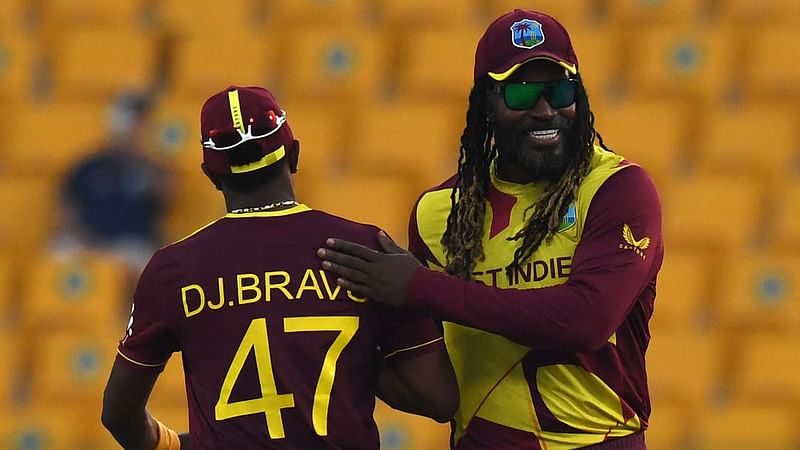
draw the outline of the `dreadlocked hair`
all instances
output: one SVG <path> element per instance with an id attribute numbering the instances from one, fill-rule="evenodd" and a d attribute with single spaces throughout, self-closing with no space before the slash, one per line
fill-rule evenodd
<path id="1" fill-rule="evenodd" d="M 492 81 L 484 77 L 477 80 L 470 94 L 465 128 L 461 137 L 456 184 L 451 194 L 451 210 L 447 220 L 447 226 L 441 241 L 445 249 L 447 260 L 445 268 L 446 272 L 464 279 L 470 279 L 477 262 L 485 259 L 482 243 L 487 194 L 490 184 L 490 165 L 497 152 L 494 140 L 494 133 L 487 119 L 487 100 L 486 93 Z M 579 75 L 574 75 L 579 84 L 576 99 L 576 119 L 575 127 L 578 150 L 559 179 L 547 187 L 538 201 L 527 210 L 525 215 L 533 211 L 526 226 L 508 240 L 523 241 L 515 251 L 513 262 L 505 268 L 508 276 L 538 249 L 542 242 L 549 241 L 558 230 L 562 219 L 575 199 L 579 185 L 589 170 L 595 139 L 602 148 L 607 149 L 602 138 L 594 128 L 594 116 L 590 109 L 588 97 Z"/>
<path id="2" fill-rule="evenodd" d="M 446 251 L 447 262 L 445 268 L 446 272 L 464 279 L 469 279 L 477 261 L 484 259 L 482 240 L 486 198 L 490 183 L 489 169 L 495 150 L 493 144 L 494 133 L 487 121 L 487 101 L 486 92 L 491 82 L 484 76 L 476 81 L 470 93 L 465 128 L 461 136 L 456 184 L 451 193 L 451 210 L 447 220 L 447 226 L 441 241 Z"/>

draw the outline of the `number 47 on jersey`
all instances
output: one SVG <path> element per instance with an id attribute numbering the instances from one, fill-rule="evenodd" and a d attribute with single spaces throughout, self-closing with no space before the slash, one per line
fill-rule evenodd
<path id="1" fill-rule="evenodd" d="M 294 395 L 290 393 L 278 394 L 270 353 L 266 318 L 258 318 L 252 320 L 240 344 L 224 379 L 215 410 L 215 418 L 220 421 L 246 415 L 264 413 L 266 420 L 270 439 L 283 439 L 285 435 L 281 410 L 295 407 Z M 328 415 L 330 396 L 335 376 L 337 362 L 344 349 L 357 332 L 360 318 L 348 316 L 313 316 L 311 317 L 287 317 L 283 319 L 284 332 L 326 332 L 337 331 L 338 334 L 326 352 L 316 386 L 312 410 L 312 422 L 316 433 L 321 436 L 328 436 Z M 231 393 L 251 351 L 255 352 L 255 357 L 261 393 L 261 397 L 235 402 L 230 402 Z"/>

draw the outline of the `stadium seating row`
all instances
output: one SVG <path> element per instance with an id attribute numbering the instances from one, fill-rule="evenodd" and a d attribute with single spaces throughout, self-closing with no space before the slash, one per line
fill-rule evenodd
<path id="1" fill-rule="evenodd" d="M 747 337 L 735 336 L 725 342 L 712 336 L 678 332 L 662 333 L 651 341 L 648 366 L 653 409 L 648 436 L 649 447 L 661 450 L 695 448 L 714 450 L 755 448 L 794 449 L 799 436 L 795 424 L 800 415 L 800 384 L 795 376 L 800 349 L 796 336 L 766 334 Z M 0 426 L 0 445 L 9 449 L 43 449 L 110 448 L 110 437 L 101 429 L 97 416 L 97 407 L 113 356 L 114 336 L 81 332 L 59 332 L 40 339 L 31 366 L 31 397 L 30 401 L 0 403 L 0 409 L 7 418 Z M 447 448 L 448 428 L 428 420 L 399 413 L 379 403 L 375 417 L 381 426 L 382 448 L 402 450 L 441 450 Z M 186 403 L 180 359 L 177 355 L 170 360 L 156 387 L 150 408 L 162 421 L 184 430 L 187 423 Z M 19 382 L 8 375 L 21 373 L 5 357 L 3 370 L 3 388 L 12 387 Z M 725 367 L 718 356 L 734 347 L 736 367 Z M 14 337 L 4 336 L 0 343 L 7 356 L 15 354 Z"/>
<path id="2" fill-rule="evenodd" d="M 729 107 L 696 109 L 680 100 L 633 96 L 611 101 L 592 101 L 596 127 L 609 147 L 646 168 L 661 187 L 667 188 L 694 172 L 705 175 L 735 175 L 753 179 L 772 192 L 782 180 L 797 176 L 800 150 L 800 111 L 795 105 L 770 101 L 749 102 Z M 366 101 L 299 100 L 289 96 L 283 103 L 296 135 L 304 144 L 303 163 L 314 175 L 334 170 L 373 172 L 383 164 L 420 177 L 422 184 L 429 185 L 439 181 L 453 170 L 466 110 L 466 98 L 450 101 L 424 101 L 417 97 L 393 101 L 372 100 Z M 7 175 L 46 174 L 60 176 L 79 159 L 95 150 L 104 136 L 107 119 L 105 102 L 83 100 L 54 102 L 14 110 L 15 104 L 0 105 L 0 114 L 10 126 L 0 139 L 5 150 L 0 157 L 0 170 Z M 199 158 L 199 100 L 164 98 L 157 106 L 152 129 L 152 151 L 166 163 L 181 172 L 197 172 Z M 38 132 L 45 125 L 49 133 Z"/>
<path id="3" fill-rule="evenodd" d="M 32 15 L 43 25 L 51 27 L 75 27 L 96 25 L 113 26 L 126 25 L 144 15 L 154 15 L 160 24 L 189 32 L 218 24 L 212 18 L 225 19 L 230 23 L 246 23 L 254 17 L 264 20 L 293 23 L 303 23 L 333 17 L 350 24 L 367 20 L 377 20 L 382 23 L 419 24 L 432 24 L 460 23 L 474 15 L 494 16 L 519 6 L 519 2 L 512 0 L 480 0 L 429 2 L 417 0 L 390 0 L 376 4 L 365 0 L 330 1 L 300 0 L 285 2 L 274 0 L 239 0 L 228 2 L 223 6 L 211 0 L 149 0 L 145 1 L 127 0 L 109 3 L 98 0 L 36 0 L 32 1 L 14 0 L 4 2 L 0 17 L 9 22 Z M 593 19 L 605 18 L 619 24 L 642 23 L 683 23 L 692 21 L 716 19 L 741 23 L 783 23 L 797 20 L 798 5 L 790 0 L 771 0 L 759 2 L 758 6 L 746 0 L 668 0 L 656 2 L 644 0 L 623 0 L 611 2 L 603 0 L 583 0 L 566 3 L 556 0 L 541 0 L 536 7 L 563 18 L 567 23 L 574 24 Z M 207 16 L 197 11 L 210 11 Z"/>
<path id="4" fill-rule="evenodd" d="M 779 253 L 752 251 L 719 254 L 705 251 L 699 246 L 671 246 L 663 265 L 659 280 L 659 293 L 653 327 L 656 331 L 696 330 L 717 330 L 721 332 L 760 332 L 769 331 L 800 332 L 800 290 L 796 283 L 800 276 L 800 261 L 796 251 Z M 12 251 L 5 251 L 0 259 L 0 328 L 12 326 L 33 332 L 41 327 L 50 330 L 92 328 L 99 322 L 119 326 L 127 316 L 128 290 L 123 264 L 109 256 L 89 254 L 67 258 L 49 254 L 29 254 L 22 258 Z M 396 186 L 365 179 L 331 191 L 329 200 L 318 200 L 330 206 L 329 210 L 372 223 L 396 215 L 396 224 L 406 223 L 399 203 L 378 218 L 374 206 L 387 202 L 397 190 Z M 341 198 L 348 193 L 353 196 L 366 197 L 372 207 L 353 208 Z M 400 242 L 404 241 L 402 230 L 385 227 Z"/>
<path id="5" fill-rule="evenodd" d="M 800 217 L 794 207 L 800 196 L 800 183 L 788 181 L 765 186 L 762 179 L 733 174 L 686 175 L 660 186 L 664 211 L 664 233 L 672 249 L 695 249 L 717 255 L 723 255 L 765 250 L 772 255 L 796 253 L 800 247 L 800 237 L 797 233 Z M 314 167 L 310 161 L 301 160 L 301 173 L 297 180 L 297 188 L 301 199 L 313 207 L 375 223 L 383 227 L 400 241 L 404 242 L 408 218 L 413 202 L 423 189 L 436 185 L 454 171 L 455 164 L 447 164 L 425 154 L 424 146 L 408 149 L 407 158 L 400 158 L 400 149 L 390 152 L 388 147 L 378 147 L 353 169 L 337 172 L 335 168 L 326 173 L 326 166 Z M 51 176 L 33 174 L 0 177 L 0 250 L 24 250 L 29 253 L 47 249 L 59 217 L 59 181 Z M 175 186 L 165 220 L 166 239 L 172 242 L 225 214 L 222 199 L 197 168 L 194 172 L 174 172 Z M 355 204 L 351 199 L 372 195 L 376 202 Z M 418 155 L 417 166 L 409 165 L 409 157 Z M 390 174 L 392 167 L 398 173 Z M 320 159 L 332 157 L 324 154 Z"/>
<path id="6" fill-rule="evenodd" d="M 117 27 L 79 28 L 69 31 L 69 40 L 31 30 L 22 33 L 11 29 L 0 31 L 0 47 L 4 61 L 0 68 L 0 94 L 25 101 L 37 89 L 58 98 L 104 98 L 126 86 L 163 86 L 171 96 L 197 100 L 235 79 L 242 83 L 283 85 L 285 97 L 369 98 L 386 93 L 387 83 L 400 96 L 464 98 L 469 89 L 474 43 L 486 25 L 484 21 L 457 21 L 448 28 L 433 27 L 399 31 L 390 27 L 345 24 L 331 21 L 315 22 L 312 33 L 307 26 L 220 27 L 214 34 L 175 34 L 157 27 Z M 800 40 L 796 25 L 750 29 L 743 35 L 741 26 L 724 23 L 661 23 L 642 25 L 632 19 L 635 25 L 621 26 L 612 22 L 590 23 L 573 29 L 573 38 L 590 91 L 600 94 L 613 93 L 622 85 L 650 96 L 674 98 L 677 94 L 712 105 L 738 91 L 755 98 L 800 95 L 800 64 L 785 55 L 797 53 Z M 222 21 L 231 12 L 226 2 L 219 17 L 198 6 L 176 8 Z M 447 53 L 449 65 L 438 64 L 442 55 Z M 635 1 L 608 2 L 617 6 Z M 197 20 L 187 20 L 197 30 Z"/>

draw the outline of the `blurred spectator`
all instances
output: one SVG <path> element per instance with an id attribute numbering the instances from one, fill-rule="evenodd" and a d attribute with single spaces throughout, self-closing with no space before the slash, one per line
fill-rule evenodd
<path id="1" fill-rule="evenodd" d="M 155 250 L 161 245 L 160 224 L 168 196 L 168 177 L 164 168 L 149 157 L 147 148 L 150 139 L 152 99 L 143 93 L 125 92 L 118 96 L 108 108 L 108 139 L 97 151 L 78 163 L 66 176 L 62 188 L 62 212 L 57 236 L 53 244 L 54 252 L 65 255 L 84 250 L 96 250 L 110 252 L 122 258 L 129 266 L 133 275 L 137 276 Z"/>

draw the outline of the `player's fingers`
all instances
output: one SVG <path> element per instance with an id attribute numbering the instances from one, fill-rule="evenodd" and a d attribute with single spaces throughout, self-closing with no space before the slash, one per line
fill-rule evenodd
<path id="1" fill-rule="evenodd" d="M 345 278 L 340 277 L 336 281 L 338 285 L 345 289 L 349 291 L 355 296 L 361 298 L 372 298 L 372 291 L 368 286 L 354 282 Z"/>
<path id="2" fill-rule="evenodd" d="M 406 251 L 396 244 L 388 234 L 383 231 L 379 231 L 379 242 L 383 250 L 389 253 L 403 253 Z"/>
<path id="3" fill-rule="evenodd" d="M 330 249 L 317 249 L 317 255 L 325 261 L 331 262 L 343 267 L 363 272 L 365 272 L 368 267 L 368 263 L 364 259 L 334 250 Z"/>
<path id="4" fill-rule="evenodd" d="M 344 253 L 369 261 L 371 261 L 378 252 L 365 246 L 341 239 L 330 238 L 326 240 L 326 245 L 331 248 L 336 250 L 337 252 Z"/>
<path id="5" fill-rule="evenodd" d="M 321 264 L 324 270 L 334 273 L 339 277 L 359 284 L 365 284 L 368 280 L 368 278 L 364 272 L 330 261 L 326 260 Z"/>

